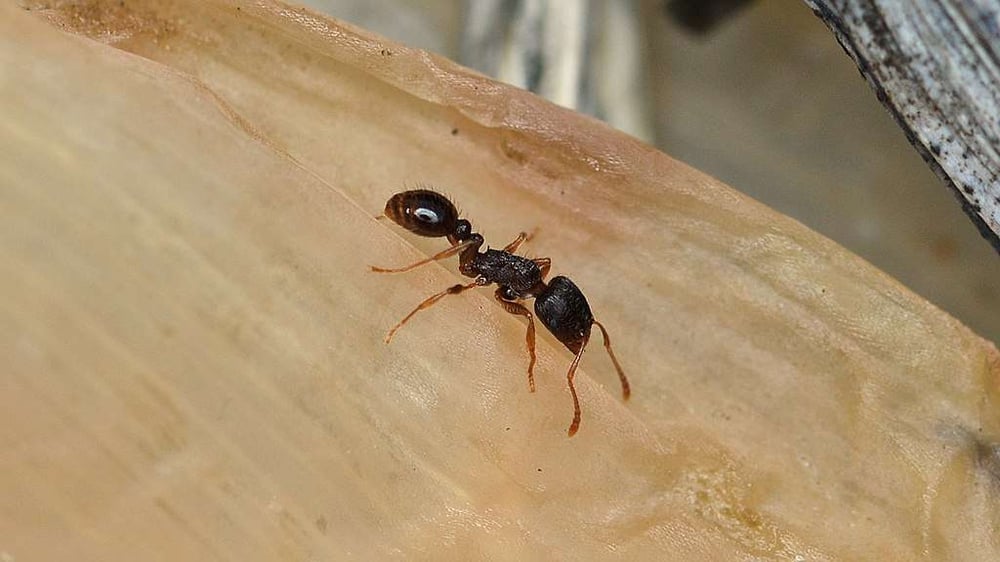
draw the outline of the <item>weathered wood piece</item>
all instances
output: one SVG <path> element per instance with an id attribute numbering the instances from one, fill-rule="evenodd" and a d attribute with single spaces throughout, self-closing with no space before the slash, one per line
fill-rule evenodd
<path id="1" fill-rule="evenodd" d="M 635 0 L 577 0 L 570 2 L 551 0 L 538 1 L 526 0 L 469 0 L 464 4 L 465 20 L 459 52 L 461 63 L 507 83 L 526 89 L 560 105 L 594 116 L 621 130 L 648 142 L 655 138 L 649 91 L 645 84 L 647 73 L 643 44 L 639 2 Z"/>
<path id="2" fill-rule="evenodd" d="M 1000 96 L 1000 9 L 995 1 L 983 0 L 915 0 L 904 2 L 891 0 L 804 0 L 832 31 L 881 101 L 895 118 L 911 143 L 931 167 L 957 195 L 964 209 L 986 239 L 1000 252 Z"/>

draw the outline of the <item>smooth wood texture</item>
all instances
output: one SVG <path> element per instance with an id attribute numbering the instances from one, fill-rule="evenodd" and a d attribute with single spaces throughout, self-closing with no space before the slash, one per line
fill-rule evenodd
<path id="1" fill-rule="evenodd" d="M 0 326 L 4 344 L 0 417 L 0 555 L 17 560 L 562 559 L 920 558 L 996 559 L 999 361 L 996 348 L 866 263 L 819 235 L 627 136 L 442 60 L 280 3 L 151 1 L 46 3 L 43 11 L 0 6 L 1 101 L 6 117 L 0 125 Z M 584 420 L 576 438 L 564 436 L 572 407 L 564 376 L 571 357 L 548 335 L 539 339 L 536 394 L 526 392 L 524 324 L 495 305 L 489 290 L 441 303 L 410 322 L 389 347 L 381 343 L 386 330 L 421 299 L 459 279 L 447 262 L 397 277 L 374 275 L 367 265 L 402 265 L 441 248 L 373 219 L 391 192 L 424 181 L 448 190 L 484 234 L 498 246 L 536 225 L 540 230 L 524 251 L 553 258 L 553 274 L 568 274 L 584 289 L 633 382 L 633 400 L 622 405 L 612 364 L 599 351 L 586 354 L 577 380 Z"/>

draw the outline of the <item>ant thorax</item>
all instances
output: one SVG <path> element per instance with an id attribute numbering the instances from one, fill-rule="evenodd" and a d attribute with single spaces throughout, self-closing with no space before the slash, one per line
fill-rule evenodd
<path id="1" fill-rule="evenodd" d="M 490 283 L 508 287 L 516 293 L 519 298 L 531 298 L 543 289 L 541 271 L 537 263 L 527 258 L 499 250 L 489 249 L 479 254 L 467 264 L 462 273 L 468 276 L 480 276 Z"/>

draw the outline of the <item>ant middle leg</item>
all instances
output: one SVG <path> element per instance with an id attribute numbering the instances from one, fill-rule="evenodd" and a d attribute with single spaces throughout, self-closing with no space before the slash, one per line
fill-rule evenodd
<path id="1" fill-rule="evenodd" d="M 528 378 L 529 392 L 535 392 L 535 385 L 533 369 L 536 362 L 535 341 L 535 329 L 532 313 L 525 307 L 519 303 L 508 300 L 508 295 L 509 288 L 503 287 L 498 287 L 495 293 L 495 298 L 508 313 L 526 317 L 528 320 L 528 326 L 526 336 L 526 344 L 529 354 Z"/>
<path id="2" fill-rule="evenodd" d="M 589 335 L 582 340 L 579 350 L 575 356 L 573 361 L 570 366 L 567 376 L 568 385 L 572 396 L 574 408 L 574 416 L 571 424 L 568 430 L 568 436 L 571 437 L 575 435 L 579 428 L 581 420 L 581 410 L 574 382 L 575 375 L 580 361 L 589 340 Z"/>
<path id="3" fill-rule="evenodd" d="M 617 371 L 622 388 L 623 400 L 628 400 L 630 396 L 630 384 L 612 349 L 608 333 L 603 325 L 594 319 L 594 324 L 598 325 L 602 333 L 605 347 Z"/>
<path id="4" fill-rule="evenodd" d="M 398 268 L 384 268 L 376 266 L 369 266 L 371 271 L 381 273 L 397 273 L 406 272 L 431 262 L 448 258 L 459 253 L 475 244 L 477 240 L 471 239 L 454 245 L 434 255 L 404 267 Z"/>
<path id="5" fill-rule="evenodd" d="M 429 297 L 422 302 L 413 310 L 408 314 L 388 332 L 384 340 L 387 345 L 390 342 L 396 332 L 418 312 L 431 306 L 444 297 L 448 295 L 458 294 L 466 290 L 479 286 L 485 286 L 485 280 L 478 278 L 474 282 L 466 285 L 457 284 L 447 289 Z"/>

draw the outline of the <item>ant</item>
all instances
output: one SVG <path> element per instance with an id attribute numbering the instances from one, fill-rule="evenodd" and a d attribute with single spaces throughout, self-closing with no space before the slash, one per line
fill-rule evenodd
<path id="1" fill-rule="evenodd" d="M 484 240 L 480 234 L 473 232 L 470 221 L 461 218 L 454 204 L 445 196 L 429 189 L 416 189 L 395 194 L 386 203 L 384 215 L 405 229 L 423 237 L 446 237 L 451 246 L 435 255 L 402 268 L 389 269 L 370 266 L 373 272 L 396 273 L 409 271 L 420 266 L 458 254 L 460 274 L 475 280 L 468 284 L 457 284 L 425 299 L 388 332 L 384 342 L 389 343 L 396 332 L 418 312 L 431 306 L 447 295 L 455 295 L 472 288 L 498 284 L 494 297 L 506 311 L 514 315 L 527 317 L 528 323 L 526 343 L 529 354 L 528 381 L 530 392 L 536 392 L 533 369 L 536 362 L 535 347 L 535 330 L 532 312 L 517 301 L 534 298 L 534 311 L 545 327 L 568 349 L 575 354 L 567 375 L 568 385 L 574 402 L 574 417 L 567 431 L 570 438 L 579 430 L 581 411 L 574 383 L 575 373 L 591 334 L 592 325 L 596 324 L 601 330 L 605 347 L 618 373 L 625 401 L 631 396 L 629 383 L 612 349 L 608 333 L 603 325 L 595 319 L 584 295 L 570 279 L 559 275 L 545 283 L 551 263 L 549 258 L 527 258 L 512 253 L 530 237 L 524 232 L 501 250 L 487 249 L 480 253 Z"/>

